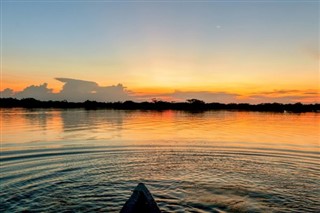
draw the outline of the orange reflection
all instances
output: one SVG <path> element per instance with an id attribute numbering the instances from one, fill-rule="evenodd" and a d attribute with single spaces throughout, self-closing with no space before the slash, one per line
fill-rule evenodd
<path id="1" fill-rule="evenodd" d="M 105 110 L 87 111 L 79 109 L 75 110 L 42 110 L 30 111 L 19 109 L 11 109 L 7 110 L 1 109 L 2 133 L 2 149 L 9 149 L 15 146 L 27 146 L 31 145 L 38 148 L 42 146 L 61 146 L 72 145 L 101 146 L 130 146 L 137 145 L 150 146 L 217 147 L 232 147 L 278 149 L 284 149 L 310 151 L 319 151 L 319 127 L 320 113 L 305 113 L 301 114 L 281 113 L 238 112 L 224 111 L 212 111 L 200 113 L 191 113 L 179 111 L 135 111 Z"/>
<path id="2" fill-rule="evenodd" d="M 191 114 L 183 112 L 166 111 L 164 112 L 134 112 L 135 116 L 126 120 L 127 126 L 123 128 L 122 135 L 128 140 L 133 140 L 138 144 L 158 143 L 166 145 L 179 145 L 186 146 L 190 145 L 209 146 L 230 146 L 228 145 L 243 147 L 275 147 L 279 148 L 290 147 L 296 149 L 304 149 L 313 150 L 319 146 L 319 115 L 310 113 L 302 114 L 266 113 L 244 112 L 235 112 L 221 111 Z"/>
<path id="3" fill-rule="evenodd" d="M 19 144 L 24 143 L 37 142 L 56 141 L 60 139 L 59 135 L 62 131 L 62 121 L 59 110 L 35 110 L 13 109 L 1 109 L 1 117 L 2 145 L 11 144 L 11 143 L 20 146 Z"/>

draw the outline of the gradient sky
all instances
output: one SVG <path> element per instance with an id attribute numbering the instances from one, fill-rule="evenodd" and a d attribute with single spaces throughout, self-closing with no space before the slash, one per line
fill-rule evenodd
<path id="1" fill-rule="evenodd" d="M 8 88 L 19 91 L 30 85 L 38 85 L 45 82 L 56 92 L 60 91 L 63 84 L 53 78 L 64 77 L 97 82 L 101 86 L 121 84 L 140 95 L 166 97 L 167 93 L 188 92 L 237 94 L 240 99 L 245 101 L 256 97 L 268 101 L 270 97 L 292 97 L 303 102 L 319 102 L 320 79 L 319 68 L 319 1 L 284 1 L 275 1 L 139 1 L 2 1 L 2 83 L 1 90 Z"/>

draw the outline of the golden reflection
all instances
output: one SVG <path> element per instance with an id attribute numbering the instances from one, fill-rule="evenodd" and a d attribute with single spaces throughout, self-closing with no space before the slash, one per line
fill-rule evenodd
<path id="1" fill-rule="evenodd" d="M 191 113 L 166 111 L 164 112 L 151 112 L 147 113 L 141 112 L 137 112 L 135 117 L 126 122 L 131 124 L 136 123 L 133 125 L 127 125 L 122 134 L 128 139 L 134 139 L 135 144 L 160 143 L 164 145 L 180 145 L 219 146 L 258 147 L 285 148 L 315 150 L 319 145 L 319 115 L 311 113 L 302 114 L 270 113 L 240 112 L 217 111 L 201 113 Z"/>
<path id="2" fill-rule="evenodd" d="M 214 111 L 195 113 L 168 110 L 164 111 L 125 111 L 107 110 L 87 111 L 79 109 L 75 110 L 37 110 L 33 111 L 20 109 L 13 109 L 7 110 L 1 109 L 2 131 L 2 149 L 8 149 L 14 147 L 18 149 L 28 145 L 37 146 L 78 145 L 97 146 L 133 146 L 137 145 L 150 146 L 171 146 L 194 147 L 200 146 L 217 147 L 233 147 L 302 150 L 307 151 L 319 151 L 319 121 L 320 115 L 316 113 L 305 113 L 301 114 L 281 113 L 238 112 L 224 111 Z"/>
<path id="3" fill-rule="evenodd" d="M 1 109 L 1 113 L 2 131 L 2 148 L 5 148 L 5 145 L 10 144 L 19 144 L 24 143 L 37 142 L 56 141 L 60 139 L 59 135 L 60 135 L 63 130 L 62 127 L 62 120 L 60 114 L 61 114 L 60 110 L 35 110 L 13 109 Z"/>

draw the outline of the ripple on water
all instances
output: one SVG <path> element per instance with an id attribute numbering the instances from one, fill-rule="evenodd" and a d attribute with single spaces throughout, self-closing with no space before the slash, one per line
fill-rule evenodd
<path id="1" fill-rule="evenodd" d="M 292 151 L 241 149 L 223 149 L 191 147 L 186 148 L 160 147 L 123 147 L 109 148 L 98 147 L 82 149 L 62 149 L 4 152 L 1 161 L 1 212 L 32 211 L 54 212 L 61 211 L 73 211 L 88 212 L 97 211 L 118 212 L 129 197 L 132 190 L 138 182 L 145 182 L 153 194 L 162 211 L 167 212 L 293 212 L 316 212 L 319 208 L 319 167 L 317 154 Z"/>

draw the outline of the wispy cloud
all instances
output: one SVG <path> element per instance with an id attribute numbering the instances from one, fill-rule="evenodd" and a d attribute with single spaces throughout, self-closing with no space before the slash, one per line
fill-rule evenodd
<path id="1" fill-rule="evenodd" d="M 185 100 L 193 98 L 205 101 L 206 102 L 221 102 L 225 103 L 234 102 L 239 102 L 239 99 L 236 97 L 240 96 L 237 94 L 222 92 L 200 91 L 185 91 L 175 90 L 174 92 L 170 93 L 164 93 L 142 94 L 135 94 L 135 96 L 138 100 L 143 101 L 149 101 L 153 99 L 163 100 L 166 101 L 185 101 Z"/>
<path id="2" fill-rule="evenodd" d="M 282 95 L 287 94 L 298 93 L 302 91 L 296 90 L 273 90 L 271 91 L 265 91 L 252 93 L 252 95 L 262 95 L 260 94 L 267 95 Z"/>
<path id="3" fill-rule="evenodd" d="M 252 96 L 248 97 L 249 102 L 252 103 L 271 103 L 275 102 L 280 103 L 294 103 L 298 102 L 309 103 L 313 103 L 318 102 L 320 101 L 319 96 L 302 96 L 304 95 L 288 96 L 274 97 L 259 95 L 255 95 L 257 96 Z"/>
<path id="4" fill-rule="evenodd" d="M 308 103 L 312 103 L 319 102 L 320 100 L 320 95 L 319 91 L 315 90 L 307 89 L 309 90 L 279 90 L 267 91 L 252 93 L 251 95 L 247 96 L 247 99 L 251 101 L 248 102 L 254 103 L 269 102 L 290 103 L 301 102 Z"/>

